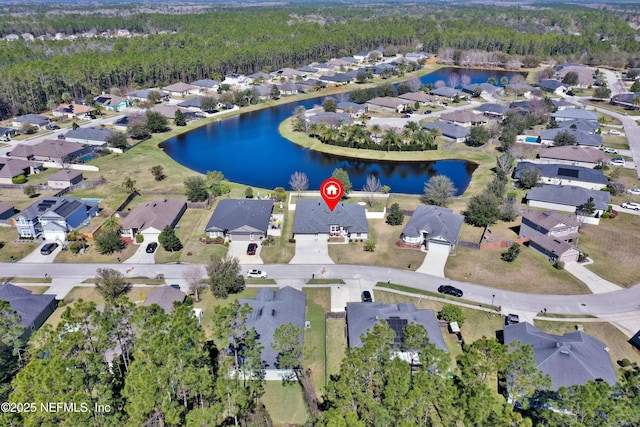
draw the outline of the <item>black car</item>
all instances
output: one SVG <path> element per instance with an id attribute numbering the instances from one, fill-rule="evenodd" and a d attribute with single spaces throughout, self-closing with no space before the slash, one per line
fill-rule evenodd
<path id="1" fill-rule="evenodd" d="M 361 296 L 362 302 L 373 302 L 373 299 L 371 294 L 370 291 L 366 290 L 364 291 L 363 291 Z"/>
<path id="2" fill-rule="evenodd" d="M 180 290 L 180 285 L 178 284 L 170 284 L 169 286 L 172 288 L 179 290 Z"/>
<path id="3" fill-rule="evenodd" d="M 438 287 L 438 292 L 443 294 L 450 295 L 457 297 L 462 297 L 463 295 L 463 291 L 453 286 L 449 285 L 442 285 Z"/>
<path id="4" fill-rule="evenodd" d="M 148 254 L 154 253 L 158 246 L 158 243 L 156 242 L 152 242 L 148 244 L 146 248 L 146 253 L 150 253 Z"/>
<path id="5" fill-rule="evenodd" d="M 247 248 L 247 255 L 255 255 L 257 248 L 258 247 L 256 243 L 250 243 Z"/>
<path id="6" fill-rule="evenodd" d="M 50 255 L 58 246 L 58 244 L 56 243 L 47 243 L 42 247 L 40 251 L 42 255 Z"/>
<path id="7" fill-rule="evenodd" d="M 519 315 L 515 314 L 507 314 L 509 315 L 505 316 L 505 325 L 515 324 L 519 323 Z"/>
<path id="8" fill-rule="evenodd" d="M 46 128 L 46 130 L 51 130 L 51 131 L 55 130 L 59 130 L 60 128 L 60 126 L 54 125 L 48 125 L 44 128 Z"/>

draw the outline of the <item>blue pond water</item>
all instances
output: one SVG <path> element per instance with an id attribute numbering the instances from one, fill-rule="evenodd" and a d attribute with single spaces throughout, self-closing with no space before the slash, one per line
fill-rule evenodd
<path id="1" fill-rule="evenodd" d="M 185 166 L 202 173 L 214 170 L 221 171 L 229 180 L 252 186 L 271 188 L 279 186 L 289 189 L 288 181 L 293 172 L 300 171 L 307 173 L 311 189 L 318 189 L 321 182 L 329 176 L 335 168 L 341 167 L 348 171 L 354 190 L 362 189 L 368 174 L 375 174 L 383 185 L 389 185 L 393 192 L 415 194 L 422 193 L 426 181 L 437 174 L 447 175 L 453 181 L 460 195 L 465 190 L 477 165 L 463 160 L 442 160 L 430 162 L 393 162 L 371 161 L 333 156 L 302 148 L 281 137 L 278 131 L 279 124 L 293 114 L 299 105 L 308 109 L 323 103 L 323 97 L 270 108 L 237 116 L 199 128 L 165 141 L 161 146 L 169 156 Z M 490 72 L 481 70 L 455 70 L 459 75 L 468 74 L 472 83 L 486 82 L 490 76 L 514 75 L 507 73 Z M 452 69 L 441 69 L 420 79 L 424 83 L 434 83 L 438 80 L 446 80 Z"/>

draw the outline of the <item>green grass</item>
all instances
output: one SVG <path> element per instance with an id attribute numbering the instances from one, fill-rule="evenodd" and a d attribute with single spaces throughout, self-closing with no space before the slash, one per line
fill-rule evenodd
<path id="1" fill-rule="evenodd" d="M 309 285 L 314 285 L 333 284 L 345 284 L 345 282 L 341 279 L 311 279 L 306 282 Z"/>
<path id="2" fill-rule="evenodd" d="M 201 324 L 208 337 L 211 337 L 212 325 L 214 320 L 213 315 L 214 308 L 218 306 L 225 306 L 243 298 L 255 298 L 259 288 L 255 288 L 245 288 L 240 294 L 231 294 L 225 299 L 221 299 L 214 297 L 211 293 L 210 288 L 201 294 L 201 301 L 192 303 L 194 308 L 201 308 L 203 311 L 203 319 Z"/>
<path id="3" fill-rule="evenodd" d="M 497 310 L 498 307 L 487 304 L 482 304 L 460 298 L 455 297 L 434 292 L 427 291 L 396 284 L 383 282 L 377 282 L 375 286 L 378 288 L 382 288 L 391 289 L 399 291 L 422 295 L 448 300 L 456 302 L 464 303 L 484 308 L 493 310 Z"/>
<path id="4" fill-rule="evenodd" d="M 263 247 L 260 254 L 262 259 L 265 264 L 271 264 L 288 263 L 293 257 L 295 253 L 295 243 L 289 243 L 288 240 L 292 235 L 294 212 L 289 212 L 286 203 L 284 205 L 284 222 L 282 226 L 281 236 L 275 237 L 276 243 L 274 246 L 267 247 Z"/>
<path id="5" fill-rule="evenodd" d="M 327 348 L 327 378 L 331 375 L 338 374 L 340 370 L 340 366 L 346 353 L 347 347 L 346 319 L 341 319 L 327 318 L 327 340 L 326 344 Z"/>
<path id="6" fill-rule="evenodd" d="M 17 261 L 24 257 L 33 251 L 38 247 L 39 243 L 19 243 L 14 241 L 18 236 L 16 229 L 12 227 L 0 227 L 0 262 L 10 262 L 13 260 Z"/>
<path id="7" fill-rule="evenodd" d="M 36 277 L 0 277 L 0 282 L 21 283 L 51 283 L 53 278 Z"/>
<path id="8" fill-rule="evenodd" d="M 277 283 L 275 279 L 263 278 L 245 278 L 245 283 L 248 284 L 254 285 L 261 284 L 273 285 L 277 285 Z"/>
<path id="9" fill-rule="evenodd" d="M 128 244 L 120 251 L 109 254 L 103 254 L 99 253 L 95 244 L 93 242 L 88 244 L 86 253 L 82 254 L 74 254 L 68 250 L 59 251 L 54 260 L 55 263 L 118 263 L 125 260 L 133 255 L 139 246 L 132 244 Z"/>
<path id="10" fill-rule="evenodd" d="M 143 277 L 132 277 L 125 280 L 129 283 L 135 284 L 156 285 L 162 285 L 166 284 L 165 279 L 158 279 Z M 89 278 L 80 283 L 87 284 L 96 284 L 96 278 Z"/>
<path id="11" fill-rule="evenodd" d="M 307 296 L 306 302 L 307 308 L 305 320 L 310 321 L 311 327 L 304 330 L 304 346 L 303 367 L 311 371 L 310 377 L 317 396 L 321 397 L 325 384 L 325 373 L 326 369 L 325 348 L 326 333 L 325 326 L 325 313 L 330 310 L 330 288 L 304 288 L 303 291 Z"/>
<path id="12" fill-rule="evenodd" d="M 31 291 L 31 293 L 35 295 L 40 295 L 45 293 L 49 288 L 49 286 L 37 286 L 21 285 L 20 287 Z M 1 282 L 3 280 L 1 279 L 0 279 Z M 16 283 L 15 281 L 12 283 Z"/>
<path id="13" fill-rule="evenodd" d="M 303 399 L 303 394 L 301 386 L 296 381 L 289 384 L 284 384 L 280 381 L 267 381 L 264 385 L 264 394 L 261 398 L 262 403 L 264 404 L 272 419 L 274 426 L 281 426 L 281 427 L 304 424 L 307 420 L 309 416 Z"/>

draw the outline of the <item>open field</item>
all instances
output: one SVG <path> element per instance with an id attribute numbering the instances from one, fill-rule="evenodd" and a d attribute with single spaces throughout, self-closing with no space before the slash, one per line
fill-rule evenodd
<path id="1" fill-rule="evenodd" d="M 551 263 L 543 256 L 526 247 L 522 247 L 519 257 L 513 262 L 509 263 L 501 260 L 500 256 L 504 249 L 478 251 L 466 248 L 457 247 L 455 256 L 449 256 L 445 269 L 445 276 L 452 279 L 463 281 L 468 280 L 475 283 L 502 289 L 521 292 L 543 294 L 556 294 L 569 295 L 590 293 L 587 286 L 566 271 L 555 269 Z"/>
<path id="2" fill-rule="evenodd" d="M 640 281 L 640 238 L 640 223 L 637 216 L 621 212 L 616 219 L 601 219 L 600 225 L 583 225 L 580 230 L 580 238 L 578 242 L 579 247 L 587 253 L 594 263 L 586 267 L 603 278 L 620 285 L 627 287 L 633 286 Z"/>
<path id="3" fill-rule="evenodd" d="M 347 344 L 346 319 L 338 319 L 328 318 L 327 323 L 327 376 L 338 374 L 340 370 L 340 366 L 347 350 Z"/>
<path id="4" fill-rule="evenodd" d="M 29 254 L 38 247 L 39 243 L 19 243 L 14 241 L 18 236 L 16 228 L 10 227 L 0 227 L 0 261 L 5 262 L 9 262 L 13 260 L 18 260 Z"/>
<path id="5" fill-rule="evenodd" d="M 308 415 L 303 398 L 303 394 L 301 386 L 296 382 L 292 382 L 285 384 L 280 381 L 266 381 L 264 385 L 264 394 L 260 400 L 265 406 L 272 419 L 275 427 L 282 427 L 294 425 L 302 425 L 308 420 Z"/>
<path id="6" fill-rule="evenodd" d="M 38 190 L 37 193 L 39 196 L 32 198 L 25 195 L 23 189 L 14 189 L 0 188 L 0 200 L 1 202 L 13 205 L 16 211 L 21 211 L 36 202 L 39 198 L 47 196 L 52 196 L 58 191 L 42 190 Z"/>
<path id="7" fill-rule="evenodd" d="M 330 288 L 304 288 L 303 291 L 307 296 L 306 301 L 307 307 L 305 320 L 310 321 L 311 327 L 304 330 L 304 350 L 302 367 L 311 371 L 310 377 L 315 389 L 317 397 L 320 398 L 323 392 L 325 384 L 325 368 L 326 364 L 325 355 L 326 336 L 325 321 L 325 314 L 330 308 Z"/>

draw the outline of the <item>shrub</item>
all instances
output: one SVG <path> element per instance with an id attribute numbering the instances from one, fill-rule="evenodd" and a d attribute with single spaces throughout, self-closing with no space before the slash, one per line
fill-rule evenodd
<path id="1" fill-rule="evenodd" d="M 559 270 L 564 270 L 565 264 L 565 262 L 560 260 L 556 260 L 553 264 L 554 267 Z"/>
<path id="2" fill-rule="evenodd" d="M 601 216 L 601 218 L 605 219 L 610 218 L 611 218 L 611 213 L 609 212 L 604 212 Z"/>
<path id="3" fill-rule="evenodd" d="M 375 246 L 376 244 L 374 240 L 369 240 L 365 242 L 364 247 L 364 251 L 369 252 L 374 252 L 375 250 Z"/>
<path id="4" fill-rule="evenodd" d="M 631 366 L 631 363 L 629 359 L 625 358 L 626 359 L 619 360 L 618 363 L 619 366 L 625 368 Z"/>
<path id="5" fill-rule="evenodd" d="M 459 306 L 455 305 L 444 305 L 441 310 L 438 314 L 438 319 L 443 320 L 447 322 L 457 322 L 460 327 L 464 325 L 465 318 L 464 314 Z"/>
<path id="6" fill-rule="evenodd" d="M 289 238 L 288 241 L 290 243 L 296 243 L 296 242 L 295 238 Z"/>
<path id="7" fill-rule="evenodd" d="M 588 256 L 589 255 L 585 252 L 580 252 L 578 259 L 578 262 L 583 262 L 587 260 Z"/>
<path id="8" fill-rule="evenodd" d="M 26 182 L 27 180 L 25 176 L 23 175 L 19 175 L 13 178 L 12 179 L 12 183 L 15 184 L 22 184 Z"/>
<path id="9" fill-rule="evenodd" d="M 138 233 L 135 235 L 135 239 L 136 243 L 140 244 L 141 243 L 144 241 L 144 236 L 142 234 Z"/>
<path id="10" fill-rule="evenodd" d="M 518 243 L 514 243 L 509 247 L 507 251 L 503 252 L 501 255 L 502 260 L 509 262 L 512 262 L 516 260 L 520 252 L 521 248 L 519 244 Z"/>
<path id="11" fill-rule="evenodd" d="M 76 241 L 69 245 L 69 250 L 74 254 L 78 254 L 83 247 L 83 243 L 79 241 Z"/>

